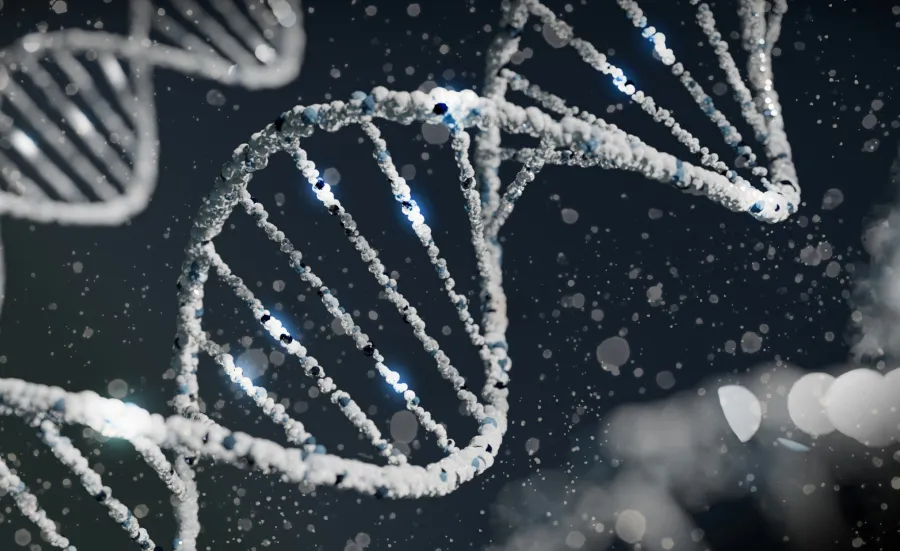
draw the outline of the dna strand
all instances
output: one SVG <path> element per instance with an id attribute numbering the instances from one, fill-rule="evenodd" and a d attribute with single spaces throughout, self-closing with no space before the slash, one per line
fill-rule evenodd
<path id="1" fill-rule="evenodd" d="M 503 149 L 498 129 L 484 131 L 476 141 L 476 159 L 488 204 L 498 215 L 489 230 L 496 233 L 533 177 L 527 176 L 547 165 L 614 168 L 638 172 L 650 179 L 668 183 L 688 193 L 706 196 L 734 211 L 745 211 L 764 222 L 780 222 L 794 212 L 800 201 L 800 190 L 777 95 L 774 89 L 771 62 L 771 51 L 779 36 L 783 16 L 787 9 L 786 0 L 774 0 L 767 20 L 765 0 L 738 0 L 743 36 L 743 45 L 750 55 L 747 71 L 753 92 L 747 87 L 720 33 L 710 7 L 698 0 L 690 0 L 697 8 L 697 19 L 716 55 L 744 118 L 753 130 L 757 140 L 764 145 L 768 169 L 758 164 L 758 158 L 737 130 L 715 106 L 713 100 L 677 59 L 674 52 L 666 46 L 666 36 L 652 27 L 636 1 L 617 0 L 627 17 L 654 46 L 655 57 L 668 67 L 687 90 L 705 115 L 718 127 L 725 141 L 737 154 L 736 167 L 750 170 L 765 192 L 761 193 L 684 128 L 653 98 L 637 89 L 632 81 L 592 44 L 575 36 L 573 29 L 538 0 L 513 0 L 503 3 L 501 30 L 487 53 L 484 96 L 493 99 L 505 98 L 508 91 L 518 92 L 550 111 L 568 119 L 584 121 L 600 130 L 597 143 L 585 149 L 554 151 L 541 144 L 538 148 Z M 656 151 L 641 140 L 583 109 L 567 105 L 563 98 L 541 88 L 507 67 L 518 50 L 524 29 L 532 16 L 554 31 L 558 39 L 574 49 L 589 66 L 612 79 L 614 85 L 656 121 L 667 127 L 675 138 L 699 158 L 699 167 L 671 155 Z M 520 176 L 501 198 L 499 168 L 503 160 L 514 160 L 524 163 Z"/>
<path id="2" fill-rule="evenodd" d="M 153 70 L 158 67 L 250 89 L 274 88 L 292 81 L 299 72 L 305 44 L 299 0 L 208 0 L 129 0 L 129 31 L 127 35 L 76 29 L 28 34 L 0 52 L 0 213 L 37 222 L 82 225 L 119 225 L 143 210 L 149 202 L 156 185 L 158 166 L 157 122 L 153 92 Z M 0 309 L 4 293 L 5 272 L 0 269 Z"/>
<path id="3" fill-rule="evenodd" d="M 535 107 L 523 108 L 500 99 L 482 98 L 470 91 L 393 92 L 379 86 L 371 94 L 355 93 L 350 101 L 293 108 L 235 150 L 195 220 L 178 290 L 179 313 L 174 360 L 179 388 L 174 404 L 181 415 L 166 420 L 133 406 L 87 393 L 76 394 L 13 380 L 0 381 L 3 408 L 38 424 L 55 455 L 81 476 L 89 492 L 110 508 L 110 513 L 145 550 L 153 548 L 154 543 L 106 487 L 77 460 L 77 451 L 54 433 L 54 424 L 84 424 L 105 435 L 129 439 L 179 499 L 176 506 L 180 527 L 176 549 L 196 549 L 198 498 L 191 464 L 201 457 L 277 472 L 291 482 L 335 486 L 385 498 L 411 498 L 447 494 L 492 466 L 507 427 L 509 368 L 505 333 L 508 323 L 500 265 L 501 243 L 488 232 L 497 214 L 482 208 L 469 152 L 471 141 L 467 128 L 499 129 L 540 139 L 547 148 L 595 151 L 619 136 L 574 117 L 557 120 Z M 479 432 L 465 447 L 458 447 L 422 405 L 418 396 L 385 363 L 385 358 L 307 263 L 246 189 L 254 173 L 267 167 L 271 154 L 288 152 L 321 203 L 337 220 L 386 295 L 403 316 L 465 406 L 465 412 L 479 422 Z M 388 443 L 350 395 L 339 388 L 326 371 L 262 304 L 215 250 L 214 241 L 234 209 L 241 206 L 286 256 L 299 277 L 318 289 L 324 306 L 342 325 L 358 350 L 375 361 L 378 373 L 394 388 L 447 455 L 444 459 L 424 467 L 412 465 Z M 391 192 L 422 244 L 486 369 L 486 383 L 480 398 L 466 387 L 465 380 L 426 330 L 426 323 L 403 296 L 352 218 L 299 145 L 316 127 L 331 132 L 357 124 L 373 144 L 375 160 L 389 181 Z M 251 310 L 253 316 L 286 353 L 295 356 L 304 371 L 388 462 L 382 466 L 327 454 L 311 434 L 237 367 L 233 358 L 202 329 L 204 285 L 213 270 Z M 480 324 L 475 322 L 465 296 L 456 292 L 454 281 L 429 228 L 404 179 L 399 176 L 374 119 L 406 124 L 417 122 L 446 125 L 450 131 L 479 272 L 484 313 Z M 231 433 L 200 412 L 197 371 L 200 353 L 208 354 L 262 411 L 284 429 L 291 448 L 238 433 Z M 724 189 L 723 205 L 744 205 L 759 201 L 764 192 L 733 187 Z M 18 501 L 29 518 L 42 520 L 45 516 L 17 480 L 7 478 L 6 486 L 17 489 Z M 162 449 L 174 451 L 177 459 L 170 464 Z M 48 535 L 48 541 L 62 541 L 58 535 Z"/>
<path id="4" fill-rule="evenodd" d="M 752 167 L 766 189 L 760 191 L 728 169 L 722 175 L 716 156 L 704 154 L 705 166 L 695 166 L 645 145 L 640 140 L 592 116 L 558 107 L 560 102 L 549 98 L 544 108 L 563 116 L 558 120 L 538 107 L 522 108 L 504 99 L 505 86 L 522 80 L 501 78 L 503 60 L 516 38 L 500 37 L 489 55 L 489 82 L 484 98 L 470 91 L 397 92 L 378 87 L 369 94 L 356 92 L 349 101 L 293 108 L 235 151 L 194 222 L 179 285 L 179 313 L 173 365 L 177 372 L 176 416 L 166 419 L 124 402 L 13 380 L 0 380 L 3 412 L 26 418 L 40 428 L 44 440 L 143 549 L 157 545 L 96 475 L 87 471 L 78 451 L 54 428 L 64 424 L 84 424 L 105 435 L 129 440 L 177 498 L 175 508 L 180 527 L 174 548 L 193 551 L 199 531 L 198 496 L 192 464 L 204 457 L 237 466 L 278 474 L 288 483 L 330 485 L 384 498 L 414 498 L 447 494 L 492 466 L 507 428 L 509 370 L 511 366 L 505 335 L 508 324 L 500 263 L 503 252 L 497 235 L 523 190 L 544 164 L 571 164 L 631 170 L 708 198 L 734 211 L 747 212 L 766 223 L 785 220 L 799 200 L 799 187 L 788 178 L 775 185 L 765 178 L 765 168 Z M 335 217 L 386 295 L 410 326 L 465 406 L 464 412 L 479 421 L 479 433 L 465 446 L 459 448 L 422 405 L 419 397 L 385 362 L 385 358 L 286 237 L 246 189 L 254 173 L 265 168 L 271 155 L 287 151 L 323 206 Z M 424 467 L 412 465 L 386 441 L 358 405 L 258 299 L 218 254 L 213 242 L 236 207 L 241 207 L 280 249 L 301 279 L 319 290 L 323 304 L 360 351 L 374 361 L 378 372 L 401 396 L 426 430 L 432 433 L 447 457 Z M 373 144 L 375 160 L 390 183 L 391 192 L 416 233 L 483 362 L 487 378 L 479 400 L 433 338 L 425 332 L 425 322 L 405 298 L 358 227 L 298 143 L 317 127 L 330 133 L 357 124 Z M 214 342 L 202 326 L 204 285 L 213 270 L 251 310 L 253 317 L 288 354 L 295 356 L 303 370 L 370 442 L 388 465 L 378 465 L 328 454 L 307 429 L 241 371 L 223 347 Z M 399 176 L 375 122 L 446 124 L 450 132 L 479 272 L 482 320 L 475 322 L 465 296 L 454 291 L 455 283 L 405 180 Z M 200 353 L 209 355 L 262 411 L 284 429 L 291 447 L 226 429 L 208 418 L 199 407 L 198 365 Z M 26 515 L 45 531 L 45 538 L 59 548 L 69 546 L 8 466 L 0 477 Z M 773 135 L 766 143 L 776 152 L 771 169 L 782 178 L 793 174 L 787 142 L 779 143 L 777 111 L 767 124 Z M 501 132 L 539 139 L 540 148 L 513 151 L 500 149 Z M 498 169 L 502 160 L 523 160 L 523 167 L 501 197 Z M 514 3 L 505 18 L 521 17 L 523 5 L 543 13 L 537 3 Z M 477 128 L 475 163 L 469 157 L 471 128 Z M 176 457 L 170 464 L 166 450 Z"/>

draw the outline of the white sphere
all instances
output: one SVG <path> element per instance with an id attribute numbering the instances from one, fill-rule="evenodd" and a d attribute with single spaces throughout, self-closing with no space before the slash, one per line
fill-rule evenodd
<path id="1" fill-rule="evenodd" d="M 884 377 L 877 371 L 862 368 L 850 371 L 835 379 L 827 391 L 823 400 L 828 418 L 836 429 L 845 435 L 849 436 L 870 447 L 883 447 L 891 442 L 890 420 L 891 402 L 896 402 L 897 396 L 891 396 Z M 892 375 L 892 381 L 897 377 Z"/>
<path id="2" fill-rule="evenodd" d="M 802 431 L 812 436 L 826 435 L 834 431 L 835 427 L 829 419 L 823 401 L 825 395 L 835 379 L 832 375 L 824 373 L 810 373 L 797 380 L 791 388 L 787 400 L 787 407 L 792 422 Z"/>

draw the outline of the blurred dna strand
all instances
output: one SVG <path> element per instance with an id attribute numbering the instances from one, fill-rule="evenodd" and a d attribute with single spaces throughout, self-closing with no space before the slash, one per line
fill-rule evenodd
<path id="1" fill-rule="evenodd" d="M 82 225 L 119 225 L 143 210 L 150 200 L 158 177 L 157 123 L 152 72 L 158 67 L 249 89 L 278 87 L 295 79 L 300 69 L 305 43 L 300 6 L 298 0 L 129 0 L 129 30 L 126 36 L 93 30 L 69 29 L 28 34 L 0 52 L 0 214 L 37 222 Z M 4 294 L 4 272 L 0 271 L 0 308 Z"/>

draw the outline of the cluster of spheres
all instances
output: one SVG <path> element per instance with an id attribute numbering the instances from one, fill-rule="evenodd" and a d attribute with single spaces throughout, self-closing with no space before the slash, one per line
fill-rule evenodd
<path id="1" fill-rule="evenodd" d="M 871 448 L 883 448 L 900 441 L 900 370 L 895 369 L 884 373 L 871 369 L 857 368 L 837 376 L 827 373 L 806 373 L 791 385 L 786 397 L 786 405 L 789 418 L 785 420 L 810 437 L 826 436 L 836 431 Z M 718 389 L 719 400 L 730 428 L 743 443 L 751 440 L 760 428 L 764 412 L 760 400 L 752 391 L 741 385 L 725 385 Z"/>

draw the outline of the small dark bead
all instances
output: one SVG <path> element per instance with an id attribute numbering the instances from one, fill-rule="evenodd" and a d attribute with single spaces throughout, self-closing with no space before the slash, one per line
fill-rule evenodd
<path id="1" fill-rule="evenodd" d="M 375 349 L 374 345 L 370 342 L 368 342 L 362 349 L 365 355 L 370 357 L 374 355 Z"/>
<path id="2" fill-rule="evenodd" d="M 264 314 L 264 315 L 260 317 L 260 322 L 265 323 L 271 319 L 271 316 L 267 314 Z"/>
<path id="3" fill-rule="evenodd" d="M 290 334 L 282 334 L 280 337 L 281 342 L 285 343 L 283 344 L 288 344 L 292 343 L 293 339 Z"/>
<path id="4" fill-rule="evenodd" d="M 447 104 L 443 103 L 436 103 L 433 109 L 433 113 L 437 115 L 441 115 L 445 114 L 448 110 Z"/>

